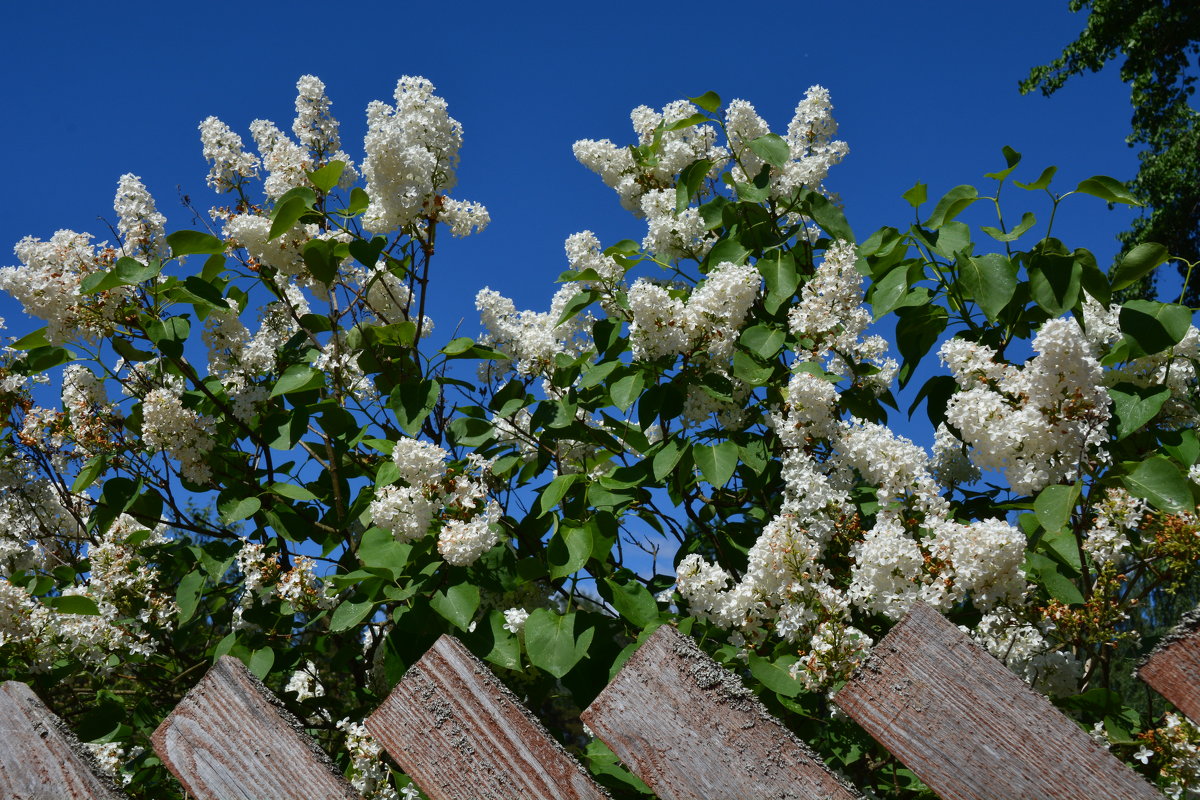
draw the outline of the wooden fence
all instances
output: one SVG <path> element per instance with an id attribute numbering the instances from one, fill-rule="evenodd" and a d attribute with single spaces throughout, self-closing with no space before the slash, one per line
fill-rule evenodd
<path id="1" fill-rule="evenodd" d="M 1031 800 L 1045 798 L 1162 798 L 1158 792 L 937 612 L 918 604 L 880 643 L 833 701 L 945 800 Z M 641 646 L 581 717 L 595 735 L 664 800 L 850 800 L 860 795 L 836 776 L 808 746 L 783 727 L 737 679 L 671 626 L 662 626 Z M 406 674 L 365 726 L 432 800 L 592 800 L 608 796 L 488 668 L 455 639 L 444 635 Z M 159 726 L 151 741 L 157 754 L 195 800 L 357 800 L 358 796 L 278 699 L 235 659 L 223 656 Z M 74 737 L 23 683 L 0 685 L 0 798 L 7 800 L 118 800 L 122 792 L 95 772 Z M 1149 657 L 1140 671 L 1142 678 L 1195 721 L 1200 721 L 1200 619 L 1190 618 Z"/>

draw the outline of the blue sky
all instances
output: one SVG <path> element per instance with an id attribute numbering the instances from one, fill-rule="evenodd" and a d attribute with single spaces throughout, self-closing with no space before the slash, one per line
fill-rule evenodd
<path id="1" fill-rule="evenodd" d="M 918 180 L 929 184 L 932 199 L 959 182 L 988 186 L 981 174 L 1003 166 L 999 148 L 1008 144 L 1024 154 L 1023 177 L 1030 181 L 1045 165 L 1058 164 L 1062 190 L 1097 172 L 1128 180 L 1136 171 L 1136 156 L 1124 143 L 1130 112 L 1128 94 L 1114 70 L 1076 80 L 1052 99 L 1019 95 L 1016 86 L 1031 66 L 1051 59 L 1082 29 L 1084 17 L 1067 13 L 1065 1 L 957 2 L 871 2 L 760 4 L 692 3 L 517 4 L 297 3 L 96 3 L 22 4 L 6 12 L 10 39 L 0 58 L 9 80 L 8 168 L 11 184 L 0 220 L 0 265 L 17 263 L 9 247 L 26 234 L 46 238 L 59 228 L 90 231 L 105 240 L 117 178 L 126 171 L 142 176 L 172 228 L 195 227 L 178 201 L 182 191 L 204 210 L 217 199 L 205 185 L 197 124 L 215 113 L 250 141 L 247 124 L 262 116 L 290 129 L 296 77 L 309 72 L 325 80 L 351 156 L 360 157 L 367 101 L 390 98 L 398 76 L 412 73 L 432 80 L 466 131 L 456 196 L 487 204 L 494 222 L 484 234 L 441 247 L 431 313 L 446 338 L 461 319 L 461 333 L 478 333 L 473 294 L 485 285 L 516 298 L 518 306 L 544 310 L 565 262 L 561 243 L 573 232 L 590 228 L 606 243 L 643 236 L 643 224 L 620 209 L 615 194 L 573 159 L 570 145 L 579 138 L 632 139 L 628 110 L 714 90 L 724 98 L 745 97 L 780 132 L 809 85 L 829 88 L 849 155 L 829 176 L 860 239 L 882 224 L 906 225 L 913 215 L 899 195 Z M 1106 264 L 1130 212 L 1082 196 L 1062 209 L 1055 230 L 1071 247 L 1087 246 Z M 1010 215 L 1048 210 L 1043 201 L 1014 191 Z M 12 330 L 21 326 L 11 300 L 0 304 Z"/>

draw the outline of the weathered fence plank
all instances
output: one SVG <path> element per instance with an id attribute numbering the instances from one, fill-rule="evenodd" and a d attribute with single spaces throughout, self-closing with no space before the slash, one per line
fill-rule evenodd
<path id="1" fill-rule="evenodd" d="M 124 796 L 108 780 L 96 775 L 90 758 L 85 756 L 76 738 L 24 683 L 9 681 L 0 685 L 0 798 L 7 800 L 118 800 Z"/>
<path id="2" fill-rule="evenodd" d="M 1186 615 L 1175 629 L 1160 643 L 1139 668 L 1138 673 L 1143 680 L 1174 705 L 1195 723 L 1200 724 L 1200 608 Z"/>
<path id="3" fill-rule="evenodd" d="M 1085 798 L 1162 799 L 1157 791 L 1088 736 L 1084 731 L 931 607 L 918 603 L 876 646 L 870 656 L 832 700 L 945 800 L 1040 800 L 1044 798 Z"/>
<path id="4" fill-rule="evenodd" d="M 304 733 L 299 721 L 284 709 L 277 698 L 235 658 L 223 656 L 159 726 L 152 737 L 153 749 L 195 800 L 361 800 L 314 741 Z"/>
<path id="5" fill-rule="evenodd" d="M 366 727 L 417 785 L 433 800 L 598 800 L 608 796 L 505 686 L 456 639 L 444 634 L 407 672 L 378 710 L 365 721 Z"/>
<path id="6" fill-rule="evenodd" d="M 584 721 L 636 775 L 665 800 L 761 800 L 765 798 L 847 800 L 860 796 L 835 777 L 817 755 L 770 714 L 737 677 L 706 656 L 692 640 L 667 624 L 651 635 L 582 715 Z"/>

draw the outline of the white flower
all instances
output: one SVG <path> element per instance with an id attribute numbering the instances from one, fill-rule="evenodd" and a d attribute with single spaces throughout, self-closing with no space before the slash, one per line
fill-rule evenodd
<path id="1" fill-rule="evenodd" d="M 254 120 L 250 126 L 250 131 L 259 150 L 263 165 L 269 173 L 264 182 L 264 190 L 268 198 L 275 200 L 293 188 L 308 185 L 307 173 L 313 170 L 314 166 L 310 156 L 305 150 L 287 137 L 273 122 L 266 120 Z"/>
<path id="2" fill-rule="evenodd" d="M 366 156 L 362 169 L 370 204 L 363 217 L 364 227 L 373 233 L 405 228 L 432 210 L 431 204 L 436 194 L 448 192 L 457 183 L 455 174 L 462 137 L 462 126 L 448 115 L 445 100 L 433 94 L 434 86 L 424 78 L 405 76 L 398 81 L 395 93 L 396 107 L 375 100 L 367 108 L 368 131 L 364 144 Z"/>
<path id="3" fill-rule="evenodd" d="M 179 394 L 161 387 L 148 393 L 142 403 L 143 423 L 142 438 L 149 448 L 163 451 L 179 462 L 180 475 L 183 479 L 196 484 L 207 484 L 212 478 L 212 469 L 208 457 L 214 446 L 215 420 L 184 407 Z"/>
<path id="4" fill-rule="evenodd" d="M 125 174 L 120 177 L 113 208 L 118 215 L 118 232 L 127 254 L 144 262 L 150 259 L 164 259 L 167 254 L 165 226 L 166 218 L 157 210 L 153 199 L 138 177 L 132 174 Z"/>
<path id="5" fill-rule="evenodd" d="M 255 155 L 244 152 L 242 139 L 224 123 L 214 116 L 209 116 L 199 126 L 204 158 L 212 163 L 207 180 L 208 185 L 220 192 L 228 192 L 249 178 L 256 176 L 259 162 Z"/>
<path id="6" fill-rule="evenodd" d="M 1135 760 L 1139 761 L 1143 764 L 1148 764 L 1150 759 L 1154 756 L 1154 751 L 1149 749 L 1143 745 L 1132 756 Z"/>
<path id="7" fill-rule="evenodd" d="M 505 619 L 504 629 L 509 631 L 514 634 L 518 634 L 522 631 L 529 616 L 529 612 L 522 608 L 510 608 L 503 612 Z"/>
<path id="8" fill-rule="evenodd" d="M 331 103 L 326 95 L 324 83 L 313 75 L 303 75 L 297 82 L 297 97 L 295 103 L 296 117 L 293 124 L 293 132 L 299 142 L 311 152 L 322 155 L 332 153 L 338 150 L 340 146 L 338 123 L 330 114 Z"/>

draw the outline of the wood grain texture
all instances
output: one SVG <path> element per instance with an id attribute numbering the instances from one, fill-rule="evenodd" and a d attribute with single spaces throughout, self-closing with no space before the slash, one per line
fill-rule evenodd
<path id="1" fill-rule="evenodd" d="M 443 635 L 407 672 L 378 710 L 365 721 L 366 728 L 432 800 L 596 800 L 609 797 L 500 681 L 454 637 Z"/>
<path id="2" fill-rule="evenodd" d="M 1159 793 L 1004 666 L 931 607 L 918 603 L 876 646 L 870 656 L 832 700 L 945 800 L 1024 800 L 1096 798 L 1162 799 Z"/>
<path id="3" fill-rule="evenodd" d="M 613 680 L 582 715 L 584 721 L 628 767 L 665 800 L 735 800 L 799 799 L 846 800 L 859 797 L 828 770 L 821 758 L 770 715 L 738 678 L 705 655 L 692 640 L 667 624 L 662 626 L 636 651 Z"/>
<path id="4" fill-rule="evenodd" d="M 151 736 L 155 752 L 195 800 L 361 800 L 326 756 L 279 701 L 238 659 L 223 655 Z"/>
<path id="5" fill-rule="evenodd" d="M 9 681 L 0 685 L 0 798 L 7 800 L 118 800 L 124 796 L 107 778 L 98 776 L 94 763 L 75 737 L 24 683 Z"/>
<path id="6" fill-rule="evenodd" d="M 1200 724 L 1200 608 L 1189 613 L 1181 622 L 1155 649 L 1139 667 L 1138 674 L 1143 680 L 1174 705 L 1195 723 Z"/>

